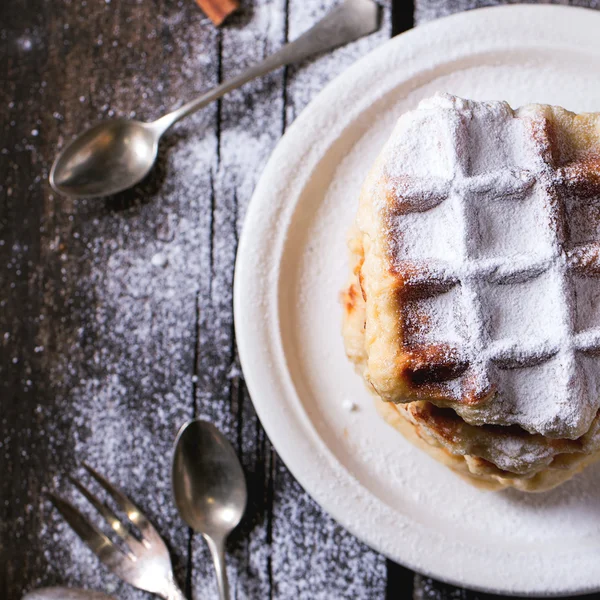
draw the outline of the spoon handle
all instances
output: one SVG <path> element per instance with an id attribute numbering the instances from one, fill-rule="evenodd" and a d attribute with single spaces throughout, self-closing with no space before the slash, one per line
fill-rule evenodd
<path id="1" fill-rule="evenodd" d="M 229 588 L 226 569 L 225 556 L 225 539 L 214 538 L 204 535 L 211 553 L 216 573 L 218 590 L 220 600 L 229 600 Z"/>
<path id="2" fill-rule="evenodd" d="M 221 84 L 198 98 L 187 103 L 151 124 L 161 135 L 175 123 L 231 91 L 254 79 L 264 75 L 281 66 L 301 61 L 312 55 L 333 49 L 376 31 L 379 25 L 379 6 L 372 0 L 347 0 L 328 13 L 324 18 L 294 41 L 285 45 L 281 49 L 239 75 Z"/>

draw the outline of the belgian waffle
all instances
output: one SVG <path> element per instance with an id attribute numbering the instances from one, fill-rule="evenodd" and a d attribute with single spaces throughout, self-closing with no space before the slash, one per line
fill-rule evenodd
<path id="1" fill-rule="evenodd" d="M 481 103 L 439 94 L 402 117 L 363 186 L 356 226 L 351 236 L 353 278 L 345 294 L 345 336 L 348 355 L 358 366 L 373 392 L 428 443 L 462 461 L 470 474 L 505 485 L 538 489 L 561 482 L 561 476 L 548 477 L 549 468 L 568 477 L 598 451 L 600 444 L 598 417 L 600 397 L 600 114 L 577 115 L 556 107 L 533 105 L 514 111 L 504 102 Z"/>

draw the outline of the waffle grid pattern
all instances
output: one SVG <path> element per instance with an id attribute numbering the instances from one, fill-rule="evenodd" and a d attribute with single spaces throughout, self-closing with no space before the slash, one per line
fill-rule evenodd
<path id="1" fill-rule="evenodd" d="M 590 198 L 589 180 L 578 190 L 576 178 L 566 178 L 548 151 L 514 152 L 514 138 L 533 141 L 530 121 L 500 112 L 493 115 L 499 128 L 512 128 L 512 139 L 478 137 L 475 145 L 472 128 L 477 126 L 476 119 L 464 114 L 442 115 L 423 136 L 431 135 L 438 143 L 427 145 L 419 159 L 424 164 L 440 163 L 446 172 L 433 178 L 411 173 L 387 173 L 393 196 L 387 216 L 395 270 L 403 282 L 400 301 L 403 305 L 403 347 L 413 357 L 427 357 L 427 391 L 433 386 L 449 400 L 459 400 L 476 414 L 479 404 L 493 398 L 497 410 L 488 411 L 484 422 L 528 426 L 535 419 L 539 433 L 553 437 L 576 437 L 585 433 L 598 408 L 597 354 L 600 350 L 600 314 L 589 306 L 589 295 L 576 292 L 590 283 L 581 276 L 583 257 L 597 255 L 597 233 L 583 214 L 573 215 L 600 203 L 600 189 Z M 434 232 L 434 242 L 406 239 L 427 229 Z M 477 161 L 479 156 L 492 156 L 495 169 L 486 171 Z M 537 148 L 551 148 L 551 131 L 542 127 L 545 144 L 537 140 Z M 412 386 L 420 387 L 418 368 L 411 375 Z M 532 391 L 539 397 L 531 401 Z M 578 220 L 583 226 L 572 227 Z"/>

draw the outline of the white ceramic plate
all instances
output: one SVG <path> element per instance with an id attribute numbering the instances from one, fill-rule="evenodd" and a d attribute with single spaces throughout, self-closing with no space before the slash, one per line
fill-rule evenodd
<path id="1" fill-rule="evenodd" d="M 528 102 L 555 103 L 576 111 L 600 110 L 600 12 L 558 6 L 515 6 L 472 11 L 434 22 L 397 37 L 362 59 L 323 90 L 288 130 L 273 154 L 252 199 L 240 244 L 235 281 L 235 321 L 242 366 L 258 414 L 278 452 L 301 484 L 335 519 L 373 548 L 416 570 L 462 586 L 506 593 L 534 595 L 574 594 L 600 589 L 600 466 L 593 467 L 553 492 L 535 496 L 515 492 L 487 493 L 476 490 L 412 446 L 378 417 L 367 392 L 345 357 L 340 331 L 341 312 L 337 295 L 347 277 L 346 232 L 354 216 L 361 182 L 399 115 L 438 90 L 474 99 L 505 99 L 515 107 Z M 358 404 L 353 413 L 343 407 L 345 399 Z"/>

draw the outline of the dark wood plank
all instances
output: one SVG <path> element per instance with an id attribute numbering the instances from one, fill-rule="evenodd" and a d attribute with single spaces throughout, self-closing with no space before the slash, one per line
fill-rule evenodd
<path id="1" fill-rule="evenodd" d="M 216 423 L 236 446 L 244 466 L 249 488 L 249 505 L 243 524 L 230 539 L 228 561 L 232 598 L 268 598 L 271 594 L 270 549 L 271 486 L 273 453 L 259 423 L 244 385 L 236 354 L 233 323 L 232 290 L 236 248 L 245 210 L 258 177 L 282 130 L 283 72 L 279 71 L 227 95 L 218 105 L 219 122 L 217 160 L 212 172 L 212 198 L 204 208 L 211 216 L 211 226 L 206 238 L 211 257 L 209 275 L 201 281 L 199 298 L 200 307 L 198 369 L 199 379 L 196 397 L 197 414 Z M 285 37 L 285 2 L 258 1 L 244 3 L 241 10 L 230 19 L 219 35 L 219 78 L 228 79 L 280 47 Z M 196 597 L 216 597 L 215 580 L 208 550 L 202 538 L 196 537 L 193 543 L 193 586 Z"/>
<path id="2" fill-rule="evenodd" d="M 136 114 L 147 120 L 216 81 L 217 43 L 215 31 L 192 3 L 158 0 L 151 3 L 95 0 L 57 5 L 35 0 L 19 3 L 2 3 L 0 19 L 4 82 L 0 91 L 3 140 L 9 159 L 1 161 L 3 187 L 1 191 L 3 306 L 0 317 L 3 340 L 2 380 L 5 388 L 2 417 L 3 476 L 0 480 L 1 526 L 0 597 L 13 599 L 32 586 L 60 583 L 106 589 L 123 598 L 145 598 L 106 573 L 45 502 L 41 488 L 55 485 L 69 498 L 74 494 L 61 475 L 76 468 L 76 459 L 88 459 L 130 494 L 146 511 L 172 547 L 177 576 L 183 583 L 187 566 L 188 532 L 176 515 L 170 497 L 169 473 L 171 444 L 178 426 L 193 413 L 192 382 L 198 287 L 204 264 L 198 197 L 210 196 L 210 172 L 216 144 L 216 106 L 180 126 L 164 144 L 158 169 L 135 191 L 104 201 L 73 202 L 53 196 L 45 180 L 56 149 L 86 124 L 114 114 Z M 167 257 L 167 264 L 151 260 L 156 253 Z"/>
<path id="3" fill-rule="evenodd" d="M 386 592 L 386 600 L 394 600 L 398 598 L 405 598 L 412 597 L 415 589 L 415 576 L 413 572 L 406 568 L 390 560 L 386 562 L 387 575 Z M 414 26 L 414 0 L 395 0 L 391 6 L 391 30 L 392 37 L 410 29 Z"/>
<path id="4" fill-rule="evenodd" d="M 31 30 L 40 24 L 38 19 L 31 19 L 28 30 L 24 27 L 15 28 L 15 19 L 4 4 L 0 8 L 0 39 L 5 50 L 2 54 L 0 97 L 0 314 L 0 383 L 2 391 L 2 408 L 0 414 L 0 455 L 2 459 L 2 475 L 0 484 L 0 597 L 10 597 L 10 590 L 23 581 L 21 571 L 33 573 L 43 570 L 44 556 L 15 547 L 16 537 L 21 533 L 39 526 L 40 518 L 37 502 L 41 483 L 31 476 L 33 463 L 46 470 L 50 461 L 40 441 L 32 439 L 41 415 L 36 416 L 37 386 L 40 369 L 40 359 L 31 342 L 39 326 L 33 319 L 23 319 L 23 313 L 40 316 L 41 286 L 38 281 L 38 257 L 41 252 L 39 231 L 44 201 L 39 184 L 28 189 L 39 169 L 40 156 L 36 148 L 42 123 L 50 122 L 40 109 L 28 106 L 30 100 L 40 94 L 40 81 L 25 78 L 26 73 L 43 69 L 47 60 L 37 46 L 46 43 L 46 33 L 40 30 L 34 39 Z M 16 563 L 9 559 L 15 552 L 20 560 Z"/>
<path id="5" fill-rule="evenodd" d="M 415 9 L 414 0 L 396 0 L 392 2 L 391 9 L 391 18 L 392 36 L 397 35 L 414 27 Z"/>

